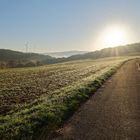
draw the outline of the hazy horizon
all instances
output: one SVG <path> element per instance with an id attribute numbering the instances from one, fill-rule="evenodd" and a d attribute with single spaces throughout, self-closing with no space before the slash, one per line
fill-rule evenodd
<path id="1" fill-rule="evenodd" d="M 140 0 L 111 0 L 113 1 L 105 0 L 100 1 L 92 0 L 72 0 L 68 1 L 62 0 L 56 1 L 58 0 L 28 0 L 20 1 L 16 0 L 10 1 L 6 0 L 2 0 L 0 3 L 0 15 L 1 19 L 0 26 L 0 48 L 13 50 L 20 51 L 37 52 L 35 53 L 58 52 L 75 50 L 80 51 L 92 51 L 99 50 L 103 48 L 116 46 L 139 42 L 140 29 L 139 28 L 140 17 L 139 10 Z M 28 47 L 28 50 L 25 49 Z"/>

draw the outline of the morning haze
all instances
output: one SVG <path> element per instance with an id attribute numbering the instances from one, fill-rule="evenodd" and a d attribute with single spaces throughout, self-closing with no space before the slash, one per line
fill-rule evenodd
<path id="1" fill-rule="evenodd" d="M 0 0 L 0 140 L 140 140 L 140 27 L 140 0 Z"/>

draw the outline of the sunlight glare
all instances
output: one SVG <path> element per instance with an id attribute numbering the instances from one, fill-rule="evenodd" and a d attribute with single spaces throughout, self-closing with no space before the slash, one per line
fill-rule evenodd
<path id="1" fill-rule="evenodd" d="M 111 27 L 106 29 L 103 34 L 103 38 L 105 45 L 112 47 L 121 45 L 125 44 L 126 40 L 127 40 L 127 36 L 124 29 L 120 27 L 114 26 Z"/>
<path id="2" fill-rule="evenodd" d="M 128 44 L 129 43 L 134 42 L 132 41 L 136 38 L 134 38 L 134 33 L 130 30 L 129 26 L 122 24 L 113 24 L 106 26 L 102 29 L 99 30 L 101 31 L 97 34 L 97 38 L 95 40 L 93 45 L 99 50 L 105 48 L 111 47 L 115 47 Z"/>

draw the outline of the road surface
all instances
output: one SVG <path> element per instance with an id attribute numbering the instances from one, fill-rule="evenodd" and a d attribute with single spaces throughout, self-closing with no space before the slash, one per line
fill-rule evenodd
<path id="1" fill-rule="evenodd" d="M 140 140 L 140 59 L 132 60 L 124 64 L 106 83 L 83 105 L 79 109 L 71 118 L 61 129 L 57 130 L 56 135 L 51 136 L 49 139 L 54 140 Z"/>

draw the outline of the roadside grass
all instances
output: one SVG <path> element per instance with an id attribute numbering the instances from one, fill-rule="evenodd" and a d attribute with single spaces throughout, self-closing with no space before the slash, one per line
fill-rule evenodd
<path id="1" fill-rule="evenodd" d="M 92 77 L 85 78 L 82 82 L 78 82 L 63 88 L 60 90 L 56 90 L 55 93 L 51 94 L 52 95 L 45 97 L 41 97 L 40 102 L 34 103 L 37 105 L 31 106 L 33 107 L 27 106 L 19 111 L 18 111 L 11 115 L 10 114 L 5 116 L 0 116 L 0 139 L 3 140 L 23 140 L 38 139 L 42 139 L 43 137 L 47 137 L 48 134 L 59 127 L 61 125 L 78 109 L 80 105 L 84 102 L 107 80 L 121 65 L 127 61 L 129 59 L 125 59 L 109 68 L 104 69 L 100 74 L 94 75 L 90 76 Z"/>

